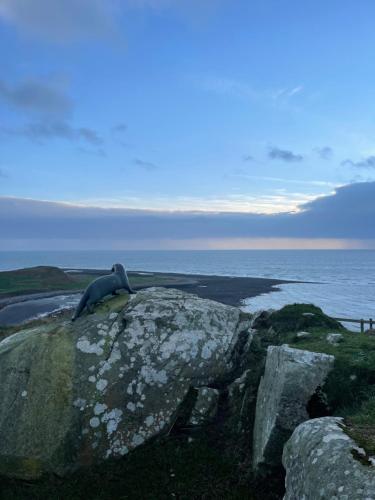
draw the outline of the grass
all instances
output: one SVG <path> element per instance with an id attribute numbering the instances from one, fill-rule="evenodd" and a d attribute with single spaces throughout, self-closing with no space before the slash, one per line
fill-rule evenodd
<path id="1" fill-rule="evenodd" d="M 74 278 L 68 275 L 61 270 L 57 268 L 46 266 L 31 268 L 12 271 L 0 272 L 0 295 L 16 295 L 31 292 L 41 292 L 59 290 L 74 290 L 84 288 L 89 282 L 88 276 L 84 275 Z"/>
<path id="2" fill-rule="evenodd" d="M 270 321 L 275 320 L 275 326 L 279 333 L 278 339 L 279 343 L 288 343 L 291 347 L 334 355 L 335 359 L 334 368 L 330 374 L 323 389 L 327 397 L 329 414 L 344 417 L 348 433 L 370 455 L 375 455 L 375 336 L 351 332 L 342 327 L 326 316 L 319 309 L 314 306 L 316 318 L 308 316 L 310 322 L 306 323 L 301 317 L 305 311 L 306 305 L 288 306 L 271 315 Z M 334 346 L 327 341 L 327 333 L 340 333 L 344 336 L 341 342 Z M 296 334 L 300 329 L 311 333 L 310 337 L 298 338 Z"/>
<path id="3" fill-rule="evenodd" d="M 47 292 L 61 290 L 78 290 L 86 288 L 87 285 L 100 275 L 99 271 L 98 274 L 72 273 L 66 273 L 59 268 L 47 266 L 40 266 L 38 267 L 30 268 L 13 271 L 0 272 L 0 296 L 9 296 L 39 292 Z M 145 274 L 129 273 L 129 279 L 133 287 L 141 287 L 158 286 L 180 284 L 183 279 L 182 277 L 165 274 Z"/>
<path id="4" fill-rule="evenodd" d="M 63 479 L 49 477 L 33 483 L 6 479 L 0 480 L 0 500 L 39 500 L 43 499 L 66 500 L 78 500 L 82 499 L 103 500 L 112 499 L 125 500 L 161 500 L 166 499 L 195 500 L 264 500 L 280 498 L 269 492 L 267 487 L 262 491 L 257 491 L 255 485 L 238 482 L 237 457 L 233 456 L 229 459 L 218 448 L 218 444 L 208 430 L 202 430 L 200 435 L 190 441 L 186 435 L 180 434 L 165 436 L 136 449 L 128 457 L 115 461 L 107 461 L 97 466 L 81 470 Z"/>

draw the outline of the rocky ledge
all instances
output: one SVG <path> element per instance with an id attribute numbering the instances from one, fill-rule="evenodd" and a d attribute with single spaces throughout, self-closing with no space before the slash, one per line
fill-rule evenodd
<path id="1" fill-rule="evenodd" d="M 23 478 L 35 478 L 48 471 L 61 475 L 83 465 L 91 465 L 111 457 L 121 457 L 161 432 L 169 429 L 178 416 L 180 407 L 192 388 L 210 387 L 217 384 L 233 370 L 232 355 L 243 331 L 248 338 L 249 318 L 238 309 L 175 290 L 152 288 L 130 297 L 125 307 L 119 307 L 118 300 L 113 302 L 117 309 L 82 317 L 74 323 L 63 321 L 19 332 L 0 343 L 0 473 Z M 212 391 L 199 391 L 199 406 L 193 419 L 201 420 L 205 397 L 209 408 L 212 402 Z"/>
<path id="2" fill-rule="evenodd" d="M 287 306 L 281 310 L 250 315 L 236 308 L 173 289 L 149 288 L 134 295 L 114 297 L 97 306 L 94 314 L 84 315 L 73 323 L 65 316 L 42 321 L 8 336 L 0 344 L 0 481 L 10 481 L 3 498 L 52 498 L 56 490 L 51 485 L 58 475 L 62 498 L 96 498 L 95 483 L 108 490 L 107 498 L 118 498 L 125 493 L 131 498 L 229 498 L 304 500 L 375 498 L 375 460 L 364 444 L 358 447 L 353 431 L 361 438 L 373 435 L 371 415 L 375 410 L 372 385 L 375 378 L 375 348 L 373 336 L 354 336 L 314 306 L 305 304 Z M 314 418 L 330 415 L 340 416 L 341 409 L 357 411 L 362 403 L 367 405 L 349 430 L 338 417 Z M 14 496 L 14 478 L 33 480 L 37 493 Z M 154 480 L 149 489 L 138 481 L 144 463 L 143 475 L 153 472 Z M 168 463 L 181 470 L 178 481 L 173 482 L 176 472 L 165 472 L 166 456 Z M 121 467 L 114 482 L 111 474 L 116 467 Z M 196 474 L 187 486 L 189 473 Z"/>

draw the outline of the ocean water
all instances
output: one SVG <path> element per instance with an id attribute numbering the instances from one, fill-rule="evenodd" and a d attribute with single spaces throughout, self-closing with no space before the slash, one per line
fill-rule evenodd
<path id="1" fill-rule="evenodd" d="M 375 317 L 375 251 L 359 250 L 313 250 L 296 251 L 282 250 L 242 250 L 238 251 L 78 251 L 62 252 L 56 251 L 36 252 L 0 252 L 0 271 L 40 265 L 53 265 L 72 269 L 77 268 L 89 268 L 108 269 L 116 262 L 122 262 L 128 270 L 174 272 L 197 274 L 258 277 L 301 281 L 305 283 L 286 284 L 279 286 L 281 290 L 258 296 L 244 301 L 244 309 L 251 311 L 267 308 L 278 308 L 288 303 L 303 302 L 313 303 L 323 308 L 325 312 L 333 316 L 359 318 Z"/>

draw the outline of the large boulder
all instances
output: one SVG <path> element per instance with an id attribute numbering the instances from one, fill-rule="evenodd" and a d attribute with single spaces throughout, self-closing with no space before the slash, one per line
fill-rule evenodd
<path id="1" fill-rule="evenodd" d="M 334 357 L 329 355 L 290 348 L 286 345 L 268 347 L 264 375 L 261 380 L 258 391 L 253 436 L 253 466 L 257 472 L 261 471 L 263 465 L 276 467 L 281 464 L 283 446 L 294 430 L 299 424 L 309 418 L 307 407 L 309 401 L 316 391 L 324 382 L 328 374 L 333 367 Z"/>
<path id="2" fill-rule="evenodd" d="M 110 457 L 120 457 L 172 425 L 178 415 L 179 407 L 187 396 L 191 387 L 209 386 L 226 377 L 233 369 L 233 357 L 238 339 L 246 336 L 244 314 L 238 309 L 172 289 L 152 288 L 131 296 L 125 307 L 121 297 L 112 299 L 105 310 L 81 317 L 75 322 L 59 320 L 19 332 L 0 342 L 0 474 L 24 478 L 36 478 L 46 471 L 62 475 L 80 466 L 94 464 Z"/>
<path id="3" fill-rule="evenodd" d="M 326 500 L 330 499 L 345 500 L 375 499 L 375 460 L 367 456 L 364 450 L 358 447 L 354 441 L 345 432 L 345 427 L 341 418 L 329 417 L 308 420 L 296 428 L 291 437 L 285 446 L 283 454 L 283 464 L 286 470 L 286 492 L 283 500 Z"/>

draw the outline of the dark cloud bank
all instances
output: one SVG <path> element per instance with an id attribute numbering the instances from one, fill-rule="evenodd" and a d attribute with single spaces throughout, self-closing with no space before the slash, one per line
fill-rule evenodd
<path id="1" fill-rule="evenodd" d="M 112 240 L 165 239 L 261 237 L 375 239 L 375 182 L 353 184 L 337 189 L 335 194 L 320 198 L 303 206 L 303 212 L 291 214 L 263 215 L 244 213 L 158 212 L 139 210 L 84 208 L 57 203 L 10 198 L 0 198 L 0 234 L 3 239 L 60 239 L 64 238 L 82 240 L 89 239 Z"/>

